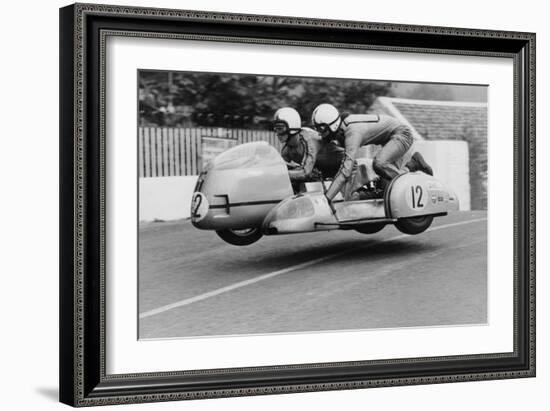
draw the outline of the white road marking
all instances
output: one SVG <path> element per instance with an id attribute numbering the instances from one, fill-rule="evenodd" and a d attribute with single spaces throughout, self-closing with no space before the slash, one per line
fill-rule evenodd
<path id="1" fill-rule="evenodd" d="M 149 317 L 174 309 L 217 296 L 221 294 L 257 283 L 264 280 L 304 268 L 338 257 L 357 250 L 362 246 L 345 250 L 312 260 L 259 276 L 243 281 L 239 282 L 220 288 L 189 298 L 138 314 L 140 319 Z M 476 219 L 436 226 L 425 231 L 425 233 L 453 227 L 487 220 L 487 218 Z M 412 236 L 403 234 L 378 241 L 379 243 L 390 242 Z"/>

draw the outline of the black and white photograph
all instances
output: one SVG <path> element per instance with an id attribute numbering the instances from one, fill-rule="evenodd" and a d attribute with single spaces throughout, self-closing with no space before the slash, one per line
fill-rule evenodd
<path id="1" fill-rule="evenodd" d="M 58 315 L 59 401 L 74 407 L 150 403 L 155 410 L 180 400 L 240 409 L 240 396 L 254 408 L 333 409 L 355 403 L 385 410 L 418 404 L 425 408 L 520 407 L 541 382 L 536 377 L 535 117 L 536 35 L 528 23 L 500 26 L 488 18 L 495 11 L 483 5 L 430 7 L 400 1 L 391 7 L 322 4 L 297 10 L 274 2 L 272 9 L 231 10 L 234 4 L 196 9 L 168 2 L 158 8 L 147 5 L 73 4 L 59 8 L 59 251 Z M 22 227 L 34 219 L 42 184 L 35 180 L 24 189 L 36 195 L 26 219 L 6 218 L 20 223 L 20 237 L 31 238 Z M 314 395 L 319 401 L 301 406 L 292 400 Z M 16 126 L 23 133 L 32 116 L 29 112 Z M 33 345 L 43 329 L 32 326 Z M 6 150 L 11 158 L 30 152 Z M 24 305 L 22 293 L 11 309 Z M 33 86 L 50 82 L 44 75 Z M 28 160 L 9 169 L 19 171 Z M 527 16 L 520 7 L 514 15 Z M 29 102 L 16 106 L 24 112 Z"/>
<path id="2" fill-rule="evenodd" d="M 61 411 L 76 408 L 104 411 L 361 411 L 547 411 L 550 383 L 550 297 L 550 223 L 546 160 L 550 152 L 550 80 L 550 26 L 544 2 L 397 0 L 389 2 L 321 2 L 234 0 L 90 0 L 83 3 L 32 0 L 5 2 L 2 26 L 2 246 L 2 410 Z"/>
<path id="3" fill-rule="evenodd" d="M 390 79 L 360 79 L 140 69 L 138 73 L 137 175 L 138 195 L 138 339 L 145 340 L 324 332 L 426 327 L 482 326 L 488 324 L 488 249 L 487 245 L 488 171 L 488 85 L 397 81 Z"/>

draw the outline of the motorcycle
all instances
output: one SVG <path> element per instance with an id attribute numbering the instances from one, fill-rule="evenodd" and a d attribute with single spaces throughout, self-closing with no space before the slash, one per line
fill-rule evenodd
<path id="1" fill-rule="evenodd" d="M 330 182 L 304 183 L 304 191 L 294 194 L 288 175 L 287 166 L 277 150 L 266 142 L 252 142 L 233 147 L 214 158 L 199 176 L 191 202 L 191 222 L 197 229 L 214 230 L 220 238 L 233 245 L 241 246 L 253 244 L 263 236 L 335 230 L 352 230 L 365 234 L 373 234 L 391 224 L 404 233 L 413 235 L 421 233 L 430 227 L 435 217 L 445 216 L 448 212 L 458 210 L 459 202 L 454 192 L 435 178 L 420 171 L 405 173 L 394 178 L 385 188 L 382 198 L 344 200 L 340 194 L 330 203 L 324 195 L 325 188 Z M 369 162 L 359 160 L 359 168 L 365 168 Z M 357 174 L 369 174 L 366 170 Z"/>

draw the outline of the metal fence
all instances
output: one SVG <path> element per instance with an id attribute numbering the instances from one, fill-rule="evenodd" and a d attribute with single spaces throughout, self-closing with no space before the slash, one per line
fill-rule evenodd
<path id="1" fill-rule="evenodd" d="M 139 177 L 148 177 L 198 175 L 203 168 L 203 158 L 211 157 L 211 153 L 206 153 L 209 149 L 208 142 L 214 138 L 228 141 L 233 145 L 256 141 L 266 141 L 280 150 L 280 144 L 273 132 L 260 130 L 218 128 L 174 128 L 138 127 Z"/>

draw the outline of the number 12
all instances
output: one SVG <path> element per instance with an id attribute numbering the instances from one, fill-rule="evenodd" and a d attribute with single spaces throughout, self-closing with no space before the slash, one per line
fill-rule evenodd
<path id="1" fill-rule="evenodd" d="M 425 205 L 421 202 L 423 193 L 422 187 L 419 185 L 415 185 L 417 186 L 411 186 L 412 204 L 412 208 L 423 208 L 424 206 Z M 417 199 L 416 195 L 418 195 Z"/>

